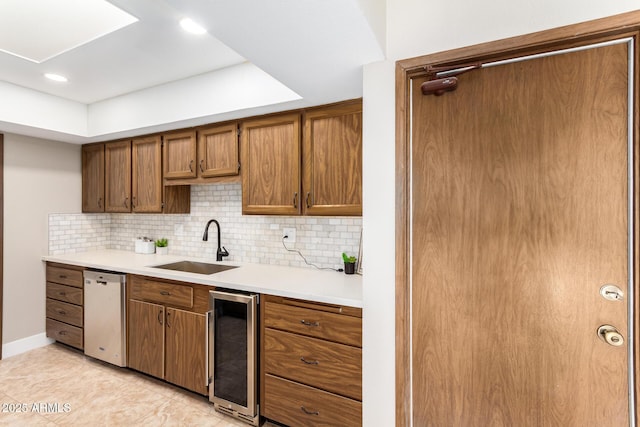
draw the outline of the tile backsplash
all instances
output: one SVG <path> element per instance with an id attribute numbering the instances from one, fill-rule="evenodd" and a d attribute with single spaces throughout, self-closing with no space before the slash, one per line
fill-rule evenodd
<path id="1" fill-rule="evenodd" d="M 281 238 L 284 227 L 296 229 L 296 243 L 287 243 L 288 248 L 300 251 L 308 261 L 321 267 L 342 268 L 341 255 L 342 251 L 357 256 L 359 248 L 362 223 L 362 217 L 327 217 L 242 215 L 241 186 L 237 184 L 191 185 L 191 213 L 174 215 L 148 214 L 49 214 L 49 253 L 53 255 L 80 252 L 99 249 L 114 249 L 134 251 L 134 238 L 145 236 L 154 239 L 164 237 L 169 239 L 169 254 L 209 258 L 215 261 L 217 234 L 215 224 L 211 224 L 208 242 L 202 241 L 205 225 L 209 219 L 215 219 L 221 224 L 221 243 L 231 254 L 226 260 L 233 261 L 306 267 L 305 263 L 299 255 L 285 249 Z"/>

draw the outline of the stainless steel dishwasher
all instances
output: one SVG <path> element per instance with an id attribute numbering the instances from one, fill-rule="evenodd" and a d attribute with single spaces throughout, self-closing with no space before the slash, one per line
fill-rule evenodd
<path id="1" fill-rule="evenodd" d="M 84 275 L 84 354 L 108 362 L 121 367 L 126 367 L 126 332 L 125 293 L 126 275 L 117 273 L 85 270 Z"/>

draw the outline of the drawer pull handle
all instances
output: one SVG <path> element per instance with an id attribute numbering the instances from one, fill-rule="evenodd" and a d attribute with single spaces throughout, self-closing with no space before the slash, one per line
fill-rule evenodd
<path id="1" fill-rule="evenodd" d="M 64 331 L 59 331 L 59 335 L 67 335 L 67 331 L 66 331 L 62 330 Z"/>
<path id="2" fill-rule="evenodd" d="M 313 327 L 317 327 L 319 326 L 319 322 L 310 322 L 305 320 L 301 320 L 300 323 L 306 326 Z"/>
<path id="3" fill-rule="evenodd" d="M 66 292 L 65 291 L 61 291 L 57 293 L 59 294 L 58 295 L 62 296 L 66 296 Z"/>
<path id="4" fill-rule="evenodd" d="M 62 279 L 67 279 L 67 276 L 65 275 L 59 275 L 59 278 Z"/>
<path id="5" fill-rule="evenodd" d="M 171 295 L 170 292 L 166 291 L 161 291 L 160 294 L 164 296 L 169 296 Z"/>
<path id="6" fill-rule="evenodd" d="M 58 313 L 61 315 L 66 315 L 66 311 L 62 310 L 58 310 Z"/>
<path id="7" fill-rule="evenodd" d="M 307 361 L 304 357 L 300 357 L 300 360 L 306 364 L 311 365 L 319 365 L 319 361 L 316 360 L 312 361 Z"/>
<path id="8" fill-rule="evenodd" d="M 307 410 L 304 406 L 301 406 L 300 408 L 305 414 L 310 415 L 314 415 L 319 416 L 319 411 L 311 411 Z"/>

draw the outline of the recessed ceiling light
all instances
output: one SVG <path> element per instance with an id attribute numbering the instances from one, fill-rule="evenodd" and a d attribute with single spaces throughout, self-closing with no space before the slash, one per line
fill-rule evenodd
<path id="1" fill-rule="evenodd" d="M 181 27 L 186 31 L 190 33 L 199 35 L 204 34 L 207 32 L 203 27 L 193 21 L 192 19 L 188 18 L 183 18 L 180 22 Z"/>
<path id="2" fill-rule="evenodd" d="M 67 82 L 68 80 L 67 78 L 61 75 L 56 74 L 52 73 L 46 73 L 45 76 L 48 79 L 58 82 Z"/>

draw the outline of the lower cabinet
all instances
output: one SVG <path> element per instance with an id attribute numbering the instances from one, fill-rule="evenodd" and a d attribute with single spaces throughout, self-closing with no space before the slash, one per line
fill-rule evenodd
<path id="1" fill-rule="evenodd" d="M 361 309 L 265 295 L 261 307 L 262 322 L 261 341 L 261 364 L 261 414 L 267 418 L 291 426 L 362 426 L 362 361 L 361 338 Z"/>
<path id="2" fill-rule="evenodd" d="M 83 334 L 83 268 L 70 265 L 58 264 L 48 262 L 46 268 L 46 336 L 60 342 L 82 350 L 84 345 Z"/>
<path id="3" fill-rule="evenodd" d="M 201 394 L 207 395 L 207 325 L 206 318 L 208 290 L 191 284 L 157 280 L 139 276 L 131 276 L 129 283 L 129 295 L 141 296 L 148 301 L 130 298 L 128 302 L 128 363 L 129 367 Z M 192 307 L 177 308 L 169 306 L 174 302 Z M 182 295 L 189 295 L 184 299 Z"/>

